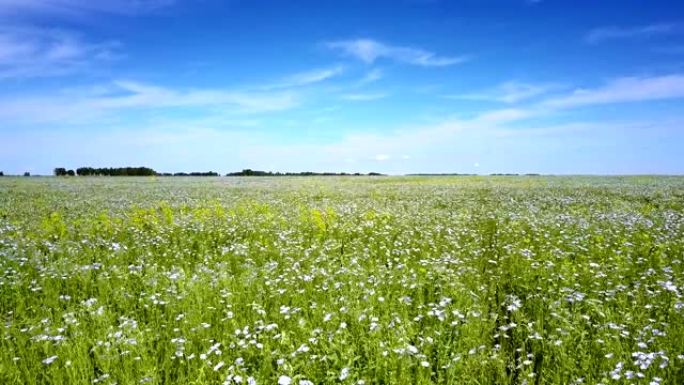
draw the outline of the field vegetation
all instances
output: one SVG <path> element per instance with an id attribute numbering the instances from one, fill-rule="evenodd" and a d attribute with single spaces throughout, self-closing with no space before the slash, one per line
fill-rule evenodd
<path id="1" fill-rule="evenodd" d="M 527 384 L 683 384 L 684 375 L 684 178 L 674 177 L 415 177 L 113 178 L 5 178 L 0 179 L 0 384 Z"/>

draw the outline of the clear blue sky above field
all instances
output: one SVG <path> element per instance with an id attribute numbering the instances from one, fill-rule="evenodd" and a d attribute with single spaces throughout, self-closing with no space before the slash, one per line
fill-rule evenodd
<path id="1" fill-rule="evenodd" d="M 575 173 L 684 173 L 684 1 L 474 1 L 404 0 L 384 1 L 54 0 L 0 0 L 0 169 L 6 173 L 50 173 L 53 167 L 146 165 L 160 171 L 232 171 L 244 168 L 287 171 L 376 171 L 388 173 L 439 172 L 484 173 L 502 172 Z"/>

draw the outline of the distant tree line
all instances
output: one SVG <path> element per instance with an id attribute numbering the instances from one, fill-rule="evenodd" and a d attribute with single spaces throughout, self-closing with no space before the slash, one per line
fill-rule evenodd
<path id="1" fill-rule="evenodd" d="M 4 176 L 4 172 L 0 171 L 0 177 L 3 176 Z"/>
<path id="2" fill-rule="evenodd" d="M 58 167 L 53 170 L 53 174 L 56 176 L 76 176 L 74 175 L 83 176 L 153 176 L 158 174 L 153 169 L 145 167 L 129 167 L 107 168 L 80 167 L 75 170 Z"/>
<path id="3" fill-rule="evenodd" d="M 128 167 L 106 168 L 80 167 L 75 170 L 58 167 L 53 169 L 53 174 L 56 176 L 118 176 L 219 176 L 219 173 L 211 171 L 205 172 L 191 172 L 187 173 L 183 172 L 171 173 L 159 173 L 152 169 L 147 167 Z"/>
<path id="4" fill-rule="evenodd" d="M 107 168 L 81 167 L 75 170 L 58 167 L 53 170 L 54 176 L 151 176 L 174 177 L 215 177 L 221 175 L 215 171 L 199 172 L 192 172 L 160 173 L 148 167 L 129 167 Z M 354 173 L 316 172 L 307 171 L 303 172 L 281 172 L 263 171 L 248 169 L 244 169 L 241 171 L 228 173 L 226 176 L 383 176 L 384 174 L 374 172 L 370 172 L 366 174 L 360 173 Z"/>
<path id="5" fill-rule="evenodd" d="M 76 174 L 80 176 L 153 176 L 157 174 L 153 169 L 145 167 L 128 167 L 106 168 L 81 167 L 76 169 Z"/>
<path id="6" fill-rule="evenodd" d="M 329 172 L 312 172 L 308 171 L 302 172 L 279 172 L 263 171 L 247 169 L 243 169 L 242 171 L 227 173 L 226 176 L 360 176 L 364 175 L 373 176 L 380 176 L 384 174 L 375 172 L 371 172 L 367 174 L 357 173 L 347 173 L 343 172 L 339 173 Z"/>

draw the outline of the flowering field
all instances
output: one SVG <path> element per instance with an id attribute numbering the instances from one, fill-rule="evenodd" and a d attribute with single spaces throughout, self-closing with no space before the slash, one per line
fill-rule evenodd
<path id="1" fill-rule="evenodd" d="M 576 384 L 683 384 L 684 377 L 684 177 L 492 177 L 266 178 L 11 178 L 0 178 L 0 384 Z"/>

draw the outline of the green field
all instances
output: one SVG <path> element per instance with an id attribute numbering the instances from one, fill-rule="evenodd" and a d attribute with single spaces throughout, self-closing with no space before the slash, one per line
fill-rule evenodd
<path id="1" fill-rule="evenodd" d="M 683 384 L 684 377 L 684 177 L 492 177 L 150 178 L 2 178 L 0 182 L 0 384 L 607 384 Z"/>

